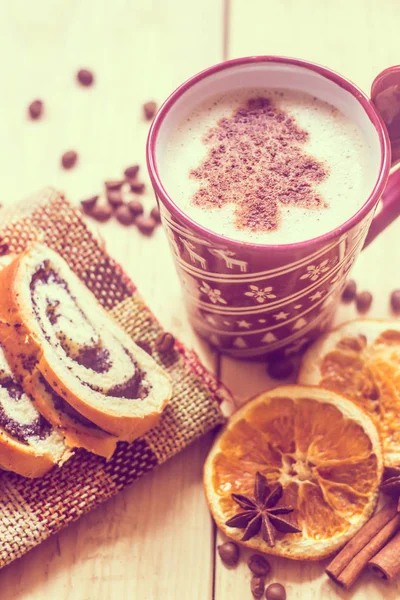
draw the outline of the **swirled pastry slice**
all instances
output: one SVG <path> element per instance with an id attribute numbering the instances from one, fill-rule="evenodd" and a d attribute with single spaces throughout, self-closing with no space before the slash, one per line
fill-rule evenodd
<path id="1" fill-rule="evenodd" d="M 171 395 L 171 384 L 168 376 L 145 351 L 139 348 L 99 304 L 93 295 L 58 254 L 43 245 L 33 244 L 0 272 L 0 317 L 3 321 L 0 327 L 4 349 L 11 367 L 21 380 L 24 387 L 38 398 L 41 394 L 37 387 L 44 383 L 77 412 L 104 431 L 121 439 L 130 441 L 141 435 L 156 424 Z"/>
<path id="2" fill-rule="evenodd" d="M 0 347 L 0 468 L 13 471 L 26 477 L 40 477 L 56 464 L 61 465 L 72 453 L 65 444 L 63 437 L 38 411 L 32 399 L 24 391 L 13 375 L 7 361 L 1 346 Z"/>

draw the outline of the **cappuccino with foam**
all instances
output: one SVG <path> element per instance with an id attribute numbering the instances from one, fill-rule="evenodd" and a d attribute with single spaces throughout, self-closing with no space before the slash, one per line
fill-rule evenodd
<path id="1" fill-rule="evenodd" d="M 180 208 L 193 220 L 215 233 L 240 241 L 262 244 L 286 244 L 311 239 L 329 231 L 344 223 L 362 207 L 372 190 L 376 176 L 369 166 L 370 147 L 359 127 L 333 106 L 305 93 L 289 90 L 248 89 L 226 93 L 209 99 L 182 120 L 169 139 L 162 174 L 166 190 Z"/>

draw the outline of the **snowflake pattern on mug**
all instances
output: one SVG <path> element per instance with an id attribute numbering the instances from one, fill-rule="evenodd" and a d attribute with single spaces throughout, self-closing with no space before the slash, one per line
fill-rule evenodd
<path id="1" fill-rule="evenodd" d="M 323 274 L 329 270 L 328 258 L 317 265 L 311 265 L 307 266 L 306 272 L 302 275 L 300 277 L 301 280 L 306 279 L 310 279 L 310 281 L 317 281 Z"/>
<path id="2" fill-rule="evenodd" d="M 249 291 L 245 292 L 244 295 L 254 298 L 260 304 L 265 302 L 270 299 L 275 299 L 276 295 L 272 293 L 274 288 L 271 286 L 263 288 L 259 288 L 258 286 L 253 285 L 249 285 Z"/>
<path id="3" fill-rule="evenodd" d="M 221 290 L 215 288 L 211 288 L 206 282 L 202 281 L 202 285 L 199 289 L 202 293 L 206 295 L 213 304 L 227 304 L 226 300 L 222 297 Z"/>

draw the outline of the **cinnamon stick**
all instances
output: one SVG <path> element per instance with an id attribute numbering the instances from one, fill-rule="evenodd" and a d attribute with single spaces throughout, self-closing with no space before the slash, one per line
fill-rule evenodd
<path id="1" fill-rule="evenodd" d="M 375 575 L 385 580 L 391 581 L 393 579 L 400 573 L 400 532 L 398 532 L 387 545 L 382 548 L 368 563 L 369 570 Z"/>
<path id="2" fill-rule="evenodd" d="M 329 565 L 326 571 L 331 579 L 346 589 L 349 589 L 353 584 L 370 559 L 375 556 L 392 536 L 400 526 L 400 515 L 397 511 L 397 506 L 391 504 L 385 507 L 366 523 L 333 560 Z"/>

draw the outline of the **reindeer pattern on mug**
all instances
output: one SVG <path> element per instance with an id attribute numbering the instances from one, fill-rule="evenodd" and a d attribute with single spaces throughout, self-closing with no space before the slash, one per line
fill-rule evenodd
<path id="1" fill-rule="evenodd" d="M 244 251 L 239 254 L 225 247 L 216 247 L 207 240 L 198 237 L 196 233 L 171 220 L 168 215 L 163 214 L 163 221 L 181 280 L 185 289 L 189 314 L 195 329 L 213 345 L 239 357 L 244 357 L 277 350 L 284 347 L 284 353 L 288 355 L 299 351 L 315 338 L 317 333 L 324 330 L 332 319 L 334 309 L 354 261 L 362 247 L 372 216 L 365 218 L 362 226 L 357 228 L 352 235 L 348 233 L 303 258 L 282 266 L 263 270 L 255 268 Z"/>

